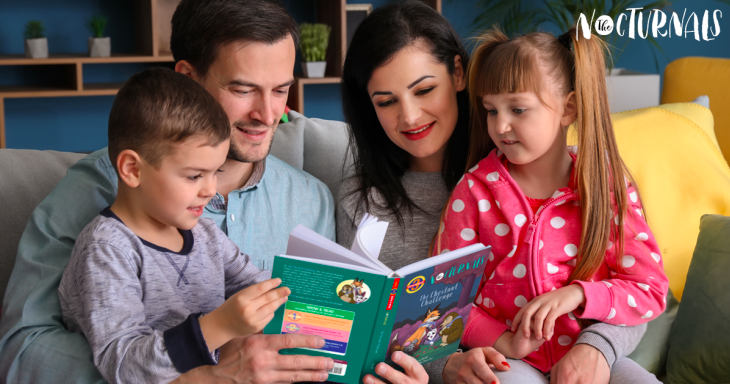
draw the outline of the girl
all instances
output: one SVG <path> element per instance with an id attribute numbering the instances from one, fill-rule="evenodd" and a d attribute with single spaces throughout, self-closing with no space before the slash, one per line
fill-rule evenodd
<path id="1" fill-rule="evenodd" d="M 657 317 L 664 309 L 668 284 L 657 245 L 642 214 L 641 205 L 630 175 L 619 155 L 608 108 L 605 79 L 604 44 L 598 37 L 585 38 L 573 29 L 558 39 L 548 33 L 533 33 L 510 40 L 498 30 L 490 31 L 480 38 L 468 75 L 468 89 L 472 99 L 472 127 L 466 176 L 458 183 L 443 213 L 443 219 L 434 249 L 434 254 L 480 242 L 493 247 L 475 304 L 464 332 L 463 344 L 469 347 L 492 346 L 510 359 L 520 359 L 545 374 L 571 349 L 581 329 L 579 320 L 593 320 L 621 326 L 641 324 Z M 545 377 L 519 360 L 510 360 L 511 371 L 496 374 L 504 384 L 511 377 L 534 377 L 546 383 Z M 578 149 L 567 147 L 567 127 L 574 122 L 578 138 Z M 621 366 L 642 369 L 630 362 Z"/>

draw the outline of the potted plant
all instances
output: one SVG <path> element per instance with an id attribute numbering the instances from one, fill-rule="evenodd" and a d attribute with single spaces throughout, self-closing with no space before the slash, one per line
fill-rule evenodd
<path id="1" fill-rule="evenodd" d="M 102 16 L 95 15 L 89 22 L 89 26 L 94 36 L 88 38 L 88 46 L 90 57 L 109 57 L 111 54 L 111 42 L 110 37 L 104 37 L 104 30 L 108 19 Z"/>
<path id="2" fill-rule="evenodd" d="M 302 66 L 305 77 L 316 78 L 324 77 L 326 66 L 326 55 L 331 27 L 325 24 L 313 24 L 305 23 L 300 26 L 300 47 L 303 59 Z"/>
<path id="3" fill-rule="evenodd" d="M 47 40 L 43 33 L 45 29 L 41 21 L 31 20 L 25 26 L 25 56 L 29 58 L 48 58 L 48 47 Z"/>

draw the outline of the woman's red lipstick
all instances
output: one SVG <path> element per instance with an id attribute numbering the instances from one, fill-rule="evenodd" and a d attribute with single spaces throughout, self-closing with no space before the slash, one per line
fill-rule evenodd
<path id="1" fill-rule="evenodd" d="M 415 141 L 424 138 L 430 134 L 435 124 L 435 121 L 421 126 L 411 130 L 401 132 L 407 139 Z"/>

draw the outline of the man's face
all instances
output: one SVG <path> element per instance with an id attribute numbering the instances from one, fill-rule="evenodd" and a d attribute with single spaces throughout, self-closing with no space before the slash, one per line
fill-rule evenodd
<path id="1" fill-rule="evenodd" d="M 273 137 L 279 120 L 283 114 L 288 96 L 289 88 L 294 83 L 293 70 L 295 62 L 295 45 L 290 35 L 278 42 L 271 44 L 256 42 L 239 41 L 221 46 L 217 57 L 204 78 L 194 78 L 202 85 L 218 100 L 225 110 L 232 124 L 232 134 L 228 158 L 243 162 L 257 162 L 262 160 L 268 155 Z"/>

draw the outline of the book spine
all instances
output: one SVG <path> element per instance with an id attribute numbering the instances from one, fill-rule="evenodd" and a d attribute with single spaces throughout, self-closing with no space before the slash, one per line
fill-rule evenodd
<path id="1" fill-rule="evenodd" d="M 375 366 L 379 363 L 385 361 L 387 351 L 390 341 L 391 333 L 396 316 L 399 299 L 400 291 L 398 287 L 400 283 L 400 278 L 391 278 L 386 280 L 381 301 L 372 334 L 372 339 L 369 350 L 366 356 L 365 364 L 363 368 L 363 375 L 370 374 L 377 376 L 375 373 Z"/>

